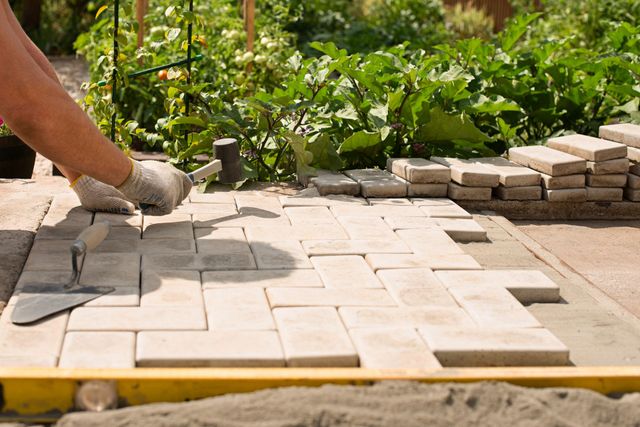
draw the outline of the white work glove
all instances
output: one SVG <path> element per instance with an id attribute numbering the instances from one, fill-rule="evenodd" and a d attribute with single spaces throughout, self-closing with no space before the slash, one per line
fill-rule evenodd
<path id="1" fill-rule="evenodd" d="M 135 205 L 122 194 L 122 193 L 112 186 L 103 183 L 85 175 L 80 175 L 70 186 L 77 195 L 83 207 L 89 211 L 98 212 L 103 212 L 132 215 L 135 211 Z"/>
<path id="2" fill-rule="evenodd" d="M 143 214 L 148 215 L 164 215 L 169 213 L 188 196 L 193 186 L 192 182 L 185 173 L 166 163 L 155 161 L 146 161 L 140 162 L 132 160 L 132 169 L 130 175 L 121 185 L 116 188 L 128 198 L 138 204 Z"/>

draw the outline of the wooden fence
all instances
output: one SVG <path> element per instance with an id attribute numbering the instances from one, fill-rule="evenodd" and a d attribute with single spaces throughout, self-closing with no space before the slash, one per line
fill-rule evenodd
<path id="1" fill-rule="evenodd" d="M 487 14 L 493 18 L 496 31 L 503 30 L 506 19 L 513 15 L 513 9 L 509 0 L 444 0 L 444 4 L 447 6 L 453 6 L 457 4 L 461 4 L 465 5 L 470 4 L 475 8 L 485 10 Z"/>

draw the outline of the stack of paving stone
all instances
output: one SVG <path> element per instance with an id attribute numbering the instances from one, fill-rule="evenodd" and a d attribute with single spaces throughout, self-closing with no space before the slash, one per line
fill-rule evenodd
<path id="1" fill-rule="evenodd" d="M 623 190 L 627 183 L 627 172 L 629 168 L 629 162 L 627 158 L 627 147 L 623 144 L 589 136 L 577 134 L 548 139 L 547 146 L 553 149 L 577 156 L 587 161 L 586 166 L 587 170 L 586 179 L 586 193 L 587 201 L 607 201 L 611 202 L 622 201 L 623 197 Z"/>
<path id="2" fill-rule="evenodd" d="M 585 187 L 586 160 L 576 156 L 544 146 L 513 147 L 509 151 L 509 160 L 532 169 L 541 173 L 544 199 L 553 202 L 583 202 L 587 200 L 587 191 Z"/>
<path id="3" fill-rule="evenodd" d="M 640 126 L 631 124 L 618 124 L 599 127 L 601 128 L 599 134 L 601 138 L 621 143 L 627 145 L 627 157 L 630 162 L 628 173 L 627 186 L 624 191 L 625 196 L 627 199 L 635 202 L 640 201 Z"/>
<path id="4" fill-rule="evenodd" d="M 406 197 L 408 190 L 408 182 L 401 178 L 387 171 L 378 169 L 357 169 L 345 171 L 346 176 L 350 178 L 360 186 L 360 192 L 363 197 Z"/>
<path id="5" fill-rule="evenodd" d="M 446 197 L 448 193 L 448 184 L 451 179 L 451 173 L 449 168 L 440 164 L 421 158 L 390 158 L 387 162 L 387 171 L 396 175 L 408 182 L 408 196 L 429 197 Z"/>
<path id="6" fill-rule="evenodd" d="M 494 195 L 502 200 L 513 200 L 517 201 L 530 200 L 540 200 L 542 196 L 541 177 L 540 173 L 501 157 L 491 157 L 487 158 L 476 158 L 471 160 L 481 164 L 499 174 L 499 179 L 500 185 L 494 189 Z"/>
<path id="7" fill-rule="evenodd" d="M 453 158 L 433 157 L 430 160 L 450 168 L 451 180 L 448 185 L 448 197 L 454 200 L 491 200 L 492 196 L 492 189 L 499 186 L 500 180 L 500 175 L 494 171 L 479 163 L 469 160 Z"/>

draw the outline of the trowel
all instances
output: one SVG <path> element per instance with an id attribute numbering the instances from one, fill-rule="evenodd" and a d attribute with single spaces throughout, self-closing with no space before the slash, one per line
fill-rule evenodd
<path id="1" fill-rule="evenodd" d="M 26 324 L 34 322 L 56 313 L 75 307 L 112 292 L 116 288 L 103 286 L 86 286 L 78 283 L 79 277 L 78 259 L 88 251 L 97 247 L 107 236 L 110 230 L 110 224 L 106 222 L 101 222 L 84 229 L 70 247 L 72 266 L 72 274 L 67 284 L 27 284 L 20 291 L 19 297 L 12 314 L 11 321 L 15 324 Z"/>

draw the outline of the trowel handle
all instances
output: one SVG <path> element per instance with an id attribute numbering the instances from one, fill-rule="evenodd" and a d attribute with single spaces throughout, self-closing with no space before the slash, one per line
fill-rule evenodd
<path id="1" fill-rule="evenodd" d="M 194 183 L 201 180 L 206 178 L 209 176 L 222 170 L 222 164 L 221 160 L 215 160 L 191 173 L 187 174 L 190 179 Z"/>
<path id="2" fill-rule="evenodd" d="M 84 249 L 84 251 L 91 250 L 95 249 L 108 235 L 110 230 L 110 223 L 106 222 L 99 222 L 83 230 L 77 238 L 74 246 L 79 243 Z"/>

